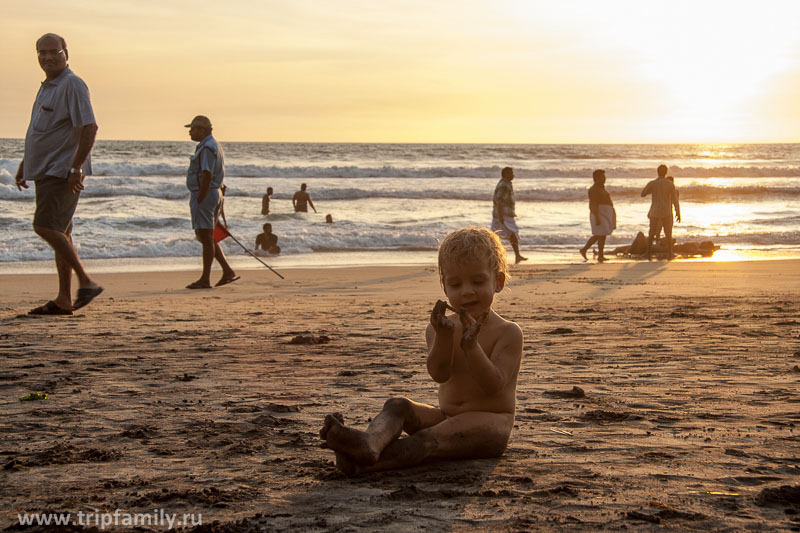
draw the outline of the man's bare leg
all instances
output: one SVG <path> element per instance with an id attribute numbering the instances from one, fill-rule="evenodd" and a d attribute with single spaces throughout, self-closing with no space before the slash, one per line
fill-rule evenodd
<path id="1" fill-rule="evenodd" d="M 581 254 L 584 259 L 585 260 L 589 260 L 588 259 L 586 254 L 590 247 L 595 244 L 598 240 L 598 236 L 593 235 L 593 236 L 589 238 L 587 242 L 583 248 L 579 249 L 580 254 Z"/>
<path id="2" fill-rule="evenodd" d="M 520 252 L 518 239 L 516 235 L 512 233 L 509 238 L 511 244 L 515 254 L 515 263 L 519 263 L 522 261 L 526 261 L 527 259 L 526 257 L 522 256 Z"/>
<path id="3" fill-rule="evenodd" d="M 666 241 L 667 245 L 667 259 L 670 260 L 674 259 L 672 237 L 672 224 L 664 224 L 663 227 Z"/>
<path id="4" fill-rule="evenodd" d="M 70 234 L 39 226 L 34 226 L 34 231 L 54 249 L 55 261 L 59 279 L 59 293 L 54 301 L 61 309 L 72 309 L 71 290 L 71 277 L 73 270 L 78 278 L 80 288 L 95 288 L 99 286 L 88 275 L 76 251 Z"/>
<path id="5" fill-rule="evenodd" d="M 196 238 L 202 245 L 202 270 L 201 277 L 192 284 L 210 286 L 210 276 L 212 264 L 215 257 L 216 249 L 216 244 L 213 239 L 213 230 L 207 229 L 195 229 Z"/>
<path id="6" fill-rule="evenodd" d="M 661 231 L 660 226 L 655 219 L 650 219 L 650 224 L 647 243 L 647 259 L 650 260 L 652 259 L 652 247 L 653 241 L 660 232 Z"/>
<path id="7" fill-rule="evenodd" d="M 603 262 L 608 259 L 604 256 L 604 248 L 606 240 L 606 235 L 601 235 L 603 236 L 598 236 L 597 245 L 598 243 L 598 262 Z"/>
<path id="8" fill-rule="evenodd" d="M 424 428 L 432 426 L 445 420 L 445 416 L 439 409 L 403 398 L 394 398 L 386 401 L 382 410 L 372 421 L 365 431 L 344 426 L 342 416 L 337 413 L 326 416 L 320 435 L 330 448 L 339 454 L 344 454 L 359 465 L 371 465 L 376 463 L 384 450 L 390 443 L 398 438 L 403 431 L 413 434 Z"/>
<path id="9" fill-rule="evenodd" d="M 59 290 L 57 298 L 53 300 L 61 309 L 72 309 L 71 288 L 72 269 L 68 262 L 59 252 L 55 251 L 55 261 L 59 283 Z"/>
<path id="10" fill-rule="evenodd" d="M 236 277 L 235 271 L 231 268 L 223 251 L 218 242 L 214 242 L 214 257 L 217 261 L 221 267 L 223 271 L 220 281 L 232 279 Z M 213 239 L 213 232 L 212 234 L 212 241 Z"/>

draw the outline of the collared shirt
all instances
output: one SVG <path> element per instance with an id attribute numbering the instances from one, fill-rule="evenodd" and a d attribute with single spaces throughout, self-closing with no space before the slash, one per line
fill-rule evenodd
<path id="1" fill-rule="evenodd" d="M 190 191 L 195 192 L 200 191 L 201 175 L 203 171 L 209 171 L 212 175 L 212 180 L 210 186 L 212 189 L 221 187 L 224 177 L 224 155 L 222 149 L 218 144 L 211 134 L 210 134 L 201 141 L 198 144 L 194 155 L 190 157 L 190 164 L 187 173 L 186 185 Z"/>
<path id="2" fill-rule="evenodd" d="M 642 197 L 652 193 L 651 206 L 647 216 L 650 218 L 671 218 L 673 215 L 672 207 L 674 204 L 677 214 L 680 210 L 676 189 L 673 183 L 665 178 L 660 177 L 649 182 L 642 191 Z"/>
<path id="3" fill-rule="evenodd" d="M 56 79 L 42 82 L 35 100 L 30 121 L 25 140 L 23 175 L 26 180 L 37 180 L 49 175 L 67 179 L 80 138 L 80 128 L 95 122 L 88 89 L 85 83 L 67 67 Z M 85 175 L 91 174 L 91 163 L 88 156 L 83 168 Z"/>
<path id="4" fill-rule="evenodd" d="M 515 196 L 511 182 L 505 179 L 501 178 L 496 187 L 493 197 L 493 218 L 499 218 L 498 206 L 503 206 L 503 216 L 513 218 L 515 217 Z"/>

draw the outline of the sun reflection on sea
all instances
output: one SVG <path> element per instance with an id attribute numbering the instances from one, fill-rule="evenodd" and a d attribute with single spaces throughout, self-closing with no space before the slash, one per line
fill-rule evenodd
<path id="1" fill-rule="evenodd" d="M 766 251 L 758 251 L 750 249 L 740 248 L 724 248 L 714 252 L 713 256 L 709 257 L 703 257 L 680 259 L 682 261 L 713 262 L 759 261 L 765 260 L 798 259 L 797 255 L 793 254 L 789 251 L 774 250 Z"/>
<path id="2" fill-rule="evenodd" d="M 729 187 L 735 184 L 735 181 L 730 178 L 705 178 L 705 184 L 710 187 L 714 187 L 719 188 Z"/>
<path id="3" fill-rule="evenodd" d="M 682 209 L 684 214 L 683 221 L 684 225 L 692 225 L 694 231 L 703 234 L 711 231 L 716 232 L 721 228 L 725 228 L 728 230 L 734 230 L 739 218 L 739 212 L 743 209 L 739 204 L 722 203 L 698 205 L 686 203 Z"/>
<path id="4" fill-rule="evenodd" d="M 716 149 L 707 149 L 699 152 L 698 154 L 699 158 L 704 159 L 714 160 L 725 159 L 730 158 L 733 154 L 730 152 L 725 150 L 725 148 L 728 148 L 728 145 L 721 145 Z"/>

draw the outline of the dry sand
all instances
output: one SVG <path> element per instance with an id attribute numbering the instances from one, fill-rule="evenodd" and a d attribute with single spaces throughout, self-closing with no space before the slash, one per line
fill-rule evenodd
<path id="1" fill-rule="evenodd" d="M 325 414 L 341 410 L 348 422 L 363 427 L 391 395 L 436 403 L 436 387 L 425 371 L 424 329 L 430 308 L 441 295 L 435 268 L 420 266 L 285 271 L 285 282 L 266 271 L 242 271 L 242 281 L 206 292 L 182 289 L 197 273 L 98 275 L 107 292 L 73 317 L 29 317 L 23 313 L 55 295 L 55 276 L 0 276 L 0 386 L 2 406 L 0 421 L 0 528 L 17 527 L 17 512 L 54 512 L 201 513 L 205 531 L 270 531 L 649 530 L 800 531 L 800 261 L 764 261 L 728 263 L 615 263 L 552 266 L 526 265 L 513 269 L 514 280 L 496 302 L 497 312 L 520 324 L 526 336 L 515 427 L 508 450 L 501 459 L 442 463 L 348 479 L 336 472 L 331 451 L 320 448 L 318 431 Z M 20 402 L 17 398 L 35 390 L 50 393 L 45 401 Z M 290 344 L 299 335 L 329 338 L 324 344 Z M 583 389 L 585 397 L 568 397 L 574 386 Z"/>

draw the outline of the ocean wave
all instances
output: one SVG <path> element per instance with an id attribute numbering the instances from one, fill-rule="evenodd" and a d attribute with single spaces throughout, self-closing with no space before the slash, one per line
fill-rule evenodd
<path id="1" fill-rule="evenodd" d="M 427 200 L 457 200 L 491 202 L 493 189 L 491 184 L 486 187 L 457 187 L 447 183 L 428 183 L 423 187 L 402 187 L 402 183 L 370 183 L 368 187 L 337 187 L 329 183 L 315 185 L 313 189 L 313 201 L 341 201 L 383 198 L 392 199 Z M 778 182 L 772 183 L 763 184 L 722 186 L 714 184 L 692 184 L 678 187 L 681 201 L 701 203 L 730 203 L 771 199 L 785 199 L 794 200 L 800 198 L 800 187 Z M 90 180 L 82 194 L 82 198 L 109 198 L 138 197 L 167 200 L 188 200 L 189 194 L 182 180 L 168 179 L 121 177 Z M 587 187 L 583 185 L 535 188 L 528 183 L 516 187 L 515 195 L 518 202 L 582 202 L 587 200 Z M 19 201 L 28 201 L 34 196 L 34 187 L 19 192 L 11 179 L 0 176 L 0 200 Z M 609 185 L 607 189 L 615 202 L 641 199 L 641 187 L 619 186 Z M 262 189 L 229 182 L 227 197 L 260 199 L 263 194 Z M 273 200 L 291 200 L 292 193 L 273 194 Z"/>
<path id="2" fill-rule="evenodd" d="M 239 164 L 227 158 L 226 176 L 250 178 L 339 178 L 346 179 L 369 178 L 446 178 L 456 177 L 490 179 L 498 179 L 502 167 L 498 165 L 481 165 L 479 160 L 475 165 L 452 166 L 446 165 L 423 166 L 371 165 L 293 165 Z M 678 178 L 725 178 L 800 177 L 800 165 L 779 161 L 771 165 L 755 165 L 721 164 L 709 166 L 670 166 L 670 173 Z M 188 162 L 162 161 L 141 162 L 137 161 L 111 162 L 103 161 L 96 158 L 93 164 L 93 175 L 111 177 L 186 176 Z M 537 160 L 520 159 L 514 173 L 521 179 L 554 178 L 572 178 L 589 179 L 596 168 L 583 165 L 572 165 L 569 161 L 581 161 L 581 159 L 551 161 L 552 166 Z M 616 178 L 648 179 L 654 177 L 655 171 L 654 167 L 633 164 L 629 166 L 618 163 L 613 166 L 603 166 L 610 181 Z M 15 176 L 20 160 L 0 159 L 0 176 Z"/>
<path id="3" fill-rule="evenodd" d="M 795 198 L 800 197 L 800 187 L 791 186 L 767 185 L 727 186 L 704 185 L 690 185 L 678 187 L 679 196 L 681 201 L 690 201 L 702 203 L 747 201 L 771 198 Z M 641 197 L 641 188 L 621 188 L 607 187 L 613 198 L 623 198 L 628 199 Z"/>
<path id="4" fill-rule="evenodd" d="M 316 231 L 281 232 L 279 242 L 283 255 L 320 252 L 397 251 L 435 251 L 439 239 L 447 231 L 404 231 L 370 228 L 329 230 L 319 226 Z M 124 259 L 170 257 L 198 257 L 201 250 L 189 228 L 174 234 L 135 238 L 109 238 L 100 234 L 91 238 L 85 235 L 75 240 L 83 259 Z M 713 233 L 703 232 L 676 235 L 680 242 L 710 240 L 721 246 L 754 247 L 796 246 L 800 240 L 800 231 L 778 231 L 774 232 Z M 0 242 L 0 262 L 52 260 L 52 250 L 30 232 L 25 232 Z M 521 244 L 526 249 L 549 248 L 577 248 L 586 241 L 584 232 L 557 232 L 545 234 L 522 233 Z M 635 236 L 635 231 L 616 231 L 608 240 L 607 246 L 618 246 L 629 244 Z M 256 228 L 240 229 L 234 234 L 245 246 L 251 246 Z M 242 249 L 229 238 L 221 242 L 226 254 L 242 254 Z"/>
<path id="5" fill-rule="evenodd" d="M 416 167 L 380 166 L 286 166 L 250 164 L 244 165 L 226 164 L 227 177 L 278 178 L 380 178 L 449 178 L 454 177 L 498 179 L 502 167 L 496 165 L 484 166 L 440 166 L 420 168 Z M 674 166 L 670 168 L 670 173 L 680 178 L 749 177 L 800 177 L 800 167 L 795 165 L 778 165 L 774 166 L 736 166 L 686 167 Z M 186 174 L 186 166 L 172 165 L 167 163 L 139 165 L 128 163 L 122 164 L 118 163 L 110 164 L 100 162 L 94 164 L 94 174 L 102 176 L 182 176 Z M 519 168 L 514 170 L 518 178 L 586 178 L 591 176 L 594 167 L 550 167 L 533 169 Z M 608 178 L 643 178 L 654 177 L 654 168 L 635 168 L 613 167 L 605 169 Z"/>
<path id="6" fill-rule="evenodd" d="M 793 214 L 796 212 L 788 213 L 783 213 L 777 212 L 767 218 L 756 219 L 750 221 L 750 224 L 762 226 L 774 226 L 779 222 L 782 227 L 800 227 L 800 215 Z"/>
<path id="7" fill-rule="evenodd" d="M 129 196 L 169 200 L 188 199 L 189 194 L 183 181 L 172 178 L 163 180 L 151 178 L 125 177 L 112 177 L 100 179 L 89 179 L 85 184 L 86 188 L 81 194 L 81 198 L 109 198 Z M 0 200 L 27 200 L 34 195 L 34 186 L 32 182 L 28 182 L 29 188 L 18 191 L 13 178 L 7 179 L 0 173 Z"/>

